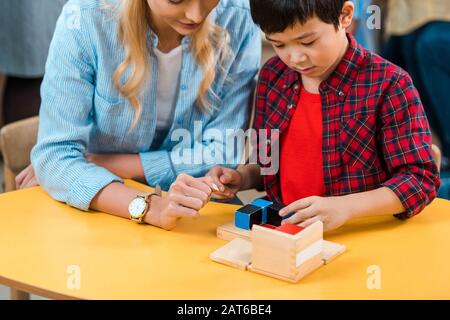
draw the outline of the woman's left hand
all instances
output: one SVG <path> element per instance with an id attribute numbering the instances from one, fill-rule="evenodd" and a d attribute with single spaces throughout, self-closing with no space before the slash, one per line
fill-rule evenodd
<path id="1" fill-rule="evenodd" d="M 17 190 L 33 187 L 38 185 L 38 184 L 34 170 L 34 169 L 31 163 L 30 165 L 23 170 L 17 175 L 15 179 L 16 187 Z"/>
<path id="2" fill-rule="evenodd" d="M 280 210 L 280 216 L 283 217 L 291 213 L 295 213 L 287 219 L 283 220 L 282 224 L 290 223 L 291 224 L 297 224 L 303 227 L 306 227 L 318 221 L 322 221 L 324 225 L 324 231 L 330 231 L 338 228 L 346 223 L 350 219 L 351 215 L 348 207 L 342 197 L 326 197 L 313 196 L 304 198 L 294 202 Z"/>

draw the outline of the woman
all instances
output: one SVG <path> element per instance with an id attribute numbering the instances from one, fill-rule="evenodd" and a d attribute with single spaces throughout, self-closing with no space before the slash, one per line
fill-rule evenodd
<path id="1" fill-rule="evenodd" d="M 258 70 L 260 57 L 260 33 L 252 22 L 246 0 L 177 0 L 133 0 L 111 1 L 107 7 L 100 0 L 72 0 L 67 4 L 58 23 L 51 46 L 43 85 L 38 142 L 32 152 L 31 158 L 37 180 L 55 199 L 84 210 L 93 209 L 151 224 L 167 229 L 173 228 L 180 217 L 194 217 L 206 202 L 215 186 L 209 180 L 192 178 L 204 174 L 214 163 L 194 161 L 200 150 L 223 152 L 229 132 L 245 127 L 253 80 Z M 166 197 L 146 196 L 143 202 L 139 191 L 123 184 L 122 177 L 144 181 L 153 186 L 159 184 L 169 192 Z M 216 129 L 224 135 L 203 139 L 194 125 L 203 130 Z M 180 129 L 187 129 L 194 137 L 179 144 Z M 33 175 L 31 168 L 17 179 L 21 185 Z M 180 161 L 179 152 L 193 155 L 188 161 Z"/>

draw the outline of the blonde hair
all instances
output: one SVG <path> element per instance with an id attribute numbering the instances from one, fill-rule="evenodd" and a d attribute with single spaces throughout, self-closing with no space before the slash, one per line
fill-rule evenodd
<path id="1" fill-rule="evenodd" d="M 147 0 L 122 0 L 121 10 L 119 14 L 119 36 L 125 49 L 126 56 L 123 62 L 118 66 L 113 75 L 113 80 L 116 87 L 119 92 L 128 99 L 134 109 L 135 113 L 132 126 L 134 128 L 142 113 L 142 107 L 139 97 L 140 92 L 150 72 L 150 67 L 148 62 L 149 50 L 147 43 L 147 34 L 150 23 L 150 10 Z M 204 76 L 201 82 L 196 101 L 201 112 L 211 112 L 213 108 L 207 96 L 209 92 L 212 96 L 217 97 L 211 88 L 216 75 L 216 66 L 222 67 L 225 60 L 229 53 L 229 35 L 227 31 L 221 27 L 213 23 L 207 18 L 200 29 L 192 36 L 191 45 L 191 51 L 197 63 L 204 70 Z M 123 84 L 119 83 L 121 79 L 128 70 L 130 71 L 128 78 Z"/>

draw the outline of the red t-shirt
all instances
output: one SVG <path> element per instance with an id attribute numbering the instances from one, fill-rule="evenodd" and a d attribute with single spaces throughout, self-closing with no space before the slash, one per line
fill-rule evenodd
<path id="1" fill-rule="evenodd" d="M 283 133 L 281 137 L 280 156 L 280 178 L 282 201 L 287 205 L 297 200 L 314 195 L 322 197 L 325 193 L 323 170 L 322 143 L 322 107 L 320 94 L 313 94 L 303 89 L 300 91 L 300 98 L 294 114 L 291 119 L 288 127 Z"/>

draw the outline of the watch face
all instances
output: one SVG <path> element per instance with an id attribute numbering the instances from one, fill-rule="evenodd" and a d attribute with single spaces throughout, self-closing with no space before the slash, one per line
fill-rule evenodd
<path id="1" fill-rule="evenodd" d="M 133 199 L 129 205 L 129 212 L 132 217 L 137 219 L 141 217 L 144 212 L 145 212 L 147 204 L 145 200 L 142 198 L 138 197 L 134 199 Z"/>

